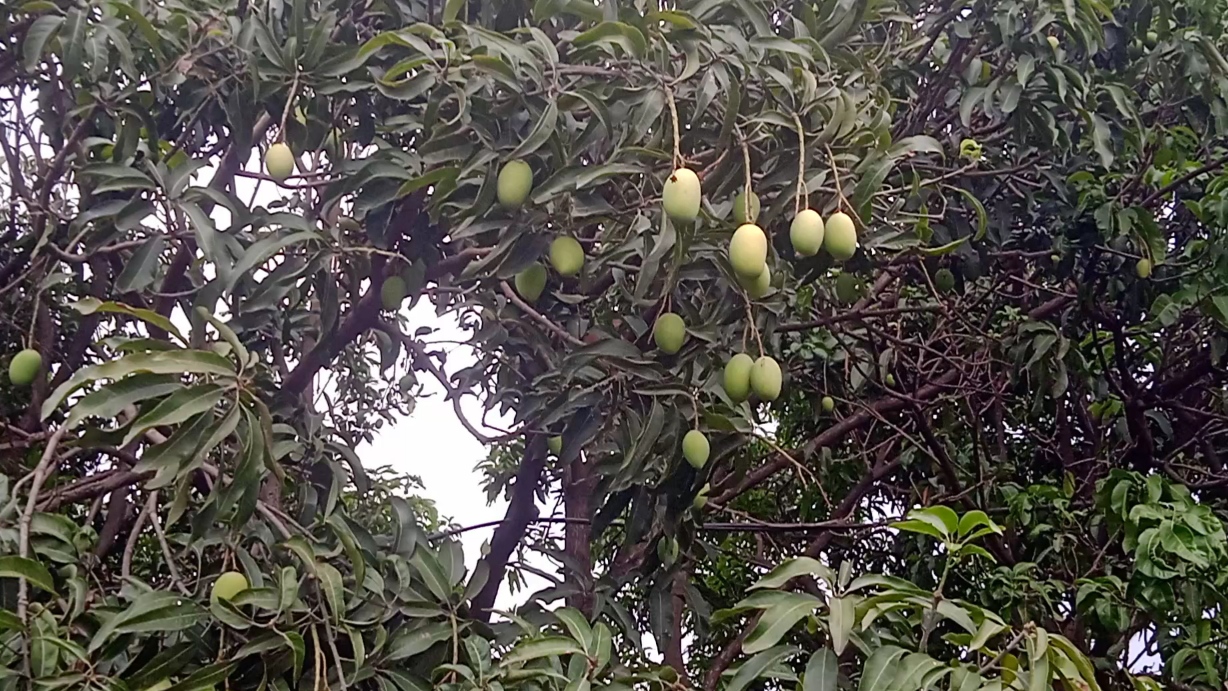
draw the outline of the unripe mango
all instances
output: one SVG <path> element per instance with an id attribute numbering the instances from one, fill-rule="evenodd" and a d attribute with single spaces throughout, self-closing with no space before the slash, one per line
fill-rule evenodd
<path id="1" fill-rule="evenodd" d="M 229 571 L 220 575 L 215 582 L 212 589 L 211 598 L 221 600 L 231 600 L 240 593 L 248 589 L 249 585 L 248 581 L 245 575 L 236 571 Z"/>
<path id="2" fill-rule="evenodd" d="M 861 287 L 857 278 L 854 274 L 845 272 L 840 274 L 836 277 L 835 288 L 836 297 L 838 301 L 844 304 L 851 304 L 856 302 L 861 296 Z"/>
<path id="3" fill-rule="evenodd" d="M 793 221 L 790 228 L 790 239 L 795 251 L 799 256 L 806 257 L 814 256 L 822 248 L 824 236 L 824 224 L 820 214 L 812 209 L 807 208 L 799 212 Z"/>
<path id="4" fill-rule="evenodd" d="M 533 182 L 533 174 L 530 165 L 522 160 L 512 160 L 504 164 L 499 173 L 497 180 L 497 198 L 501 206 L 509 210 L 519 209 L 527 199 L 531 191 Z"/>
<path id="5" fill-rule="evenodd" d="M 857 239 L 856 230 L 853 220 L 846 214 L 842 212 L 837 212 L 830 217 L 825 225 L 824 245 L 833 258 L 839 261 L 845 261 L 853 257 L 857 249 Z"/>
<path id="6" fill-rule="evenodd" d="M 265 166 L 267 175 L 279 183 L 285 180 L 294 173 L 295 158 L 289 146 L 281 141 L 270 146 L 265 156 Z"/>
<path id="7" fill-rule="evenodd" d="M 514 280 L 516 291 L 526 302 L 533 303 L 539 298 L 544 289 L 547 279 L 547 272 L 544 266 L 537 264 L 533 264 L 517 274 Z"/>
<path id="8" fill-rule="evenodd" d="M 578 274 L 584 263 L 585 255 L 582 247 L 576 239 L 570 236 L 561 236 L 552 241 L 549 251 L 549 256 L 551 264 L 558 273 L 564 276 L 573 276 Z"/>
<path id="9" fill-rule="evenodd" d="M 757 277 L 750 279 L 738 276 L 738 282 L 747 292 L 752 299 L 759 299 L 767 295 L 771 288 L 771 275 L 770 268 L 765 265 L 762 273 Z"/>
<path id="10" fill-rule="evenodd" d="M 403 278 L 399 276 L 391 276 L 384 281 L 381 287 L 381 300 L 383 308 L 390 311 L 398 310 L 405 298 L 407 293 L 407 287 Z"/>
<path id="11" fill-rule="evenodd" d="M 9 369 L 9 380 L 15 386 L 22 387 L 29 386 L 36 378 L 42 366 L 41 354 L 35 349 L 26 349 L 17 353 L 10 362 Z"/>
<path id="12" fill-rule="evenodd" d="M 668 354 L 675 354 L 681 349 L 687 339 L 686 326 L 681 316 L 671 312 L 666 312 L 659 315 L 654 325 L 653 332 L 654 340 L 659 349 Z"/>
<path id="13" fill-rule="evenodd" d="M 766 235 L 760 227 L 754 224 L 744 224 L 737 229 L 732 238 L 729 251 L 730 262 L 735 272 L 741 277 L 754 279 L 759 277 L 765 268 L 768 246 Z"/>
<path id="14" fill-rule="evenodd" d="M 750 377 L 751 388 L 762 401 L 775 401 L 780 395 L 783 381 L 781 368 L 775 360 L 768 356 L 762 356 L 755 361 L 751 370 Z"/>
<path id="15" fill-rule="evenodd" d="M 955 288 L 955 278 L 953 273 L 947 268 L 940 268 L 935 272 L 934 279 L 935 288 L 942 293 L 949 293 Z"/>
<path id="16" fill-rule="evenodd" d="M 1141 279 L 1147 279 L 1151 276 L 1152 270 L 1152 262 L 1146 258 L 1140 258 L 1136 265 L 1136 275 Z"/>
<path id="17" fill-rule="evenodd" d="M 698 215 L 702 197 L 701 185 L 698 176 L 688 168 L 678 168 L 672 172 L 663 185 L 662 198 L 663 208 L 667 216 L 676 223 L 689 223 L 694 222 Z"/>
<path id="18" fill-rule="evenodd" d="M 701 431 L 693 429 L 686 433 L 682 441 L 682 449 L 684 457 L 691 466 L 696 469 L 702 469 L 708 460 L 710 452 L 710 446 L 706 437 Z"/>
<path id="19" fill-rule="evenodd" d="M 556 456 L 561 453 L 563 445 L 563 438 L 558 435 L 548 437 L 547 443 L 549 451 Z"/>
<path id="20" fill-rule="evenodd" d="M 758 195 L 751 191 L 749 201 L 749 210 L 748 208 L 745 188 L 735 196 L 733 204 L 733 218 L 738 225 L 756 222 L 758 218 L 761 208 L 761 203 Z"/>
<path id="21" fill-rule="evenodd" d="M 730 399 L 736 402 L 743 402 L 749 397 L 751 385 L 750 379 L 754 361 L 750 356 L 744 353 L 737 353 L 729 360 L 724 369 L 723 384 L 725 390 Z"/>
<path id="22" fill-rule="evenodd" d="M 834 410 L 835 402 L 833 398 L 829 396 L 824 396 L 821 400 L 821 407 L 824 413 L 829 413 Z"/>

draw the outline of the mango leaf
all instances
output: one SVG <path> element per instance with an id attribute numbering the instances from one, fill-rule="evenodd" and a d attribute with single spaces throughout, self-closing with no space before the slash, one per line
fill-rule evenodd
<path id="1" fill-rule="evenodd" d="M 172 394 L 156 405 L 153 409 L 142 415 L 131 425 L 121 444 L 126 445 L 153 427 L 177 425 L 199 414 L 211 411 L 223 397 L 227 389 L 216 384 L 203 384 L 179 390 Z"/>
<path id="2" fill-rule="evenodd" d="M 767 670 L 785 659 L 801 652 L 798 648 L 791 646 L 779 646 L 762 651 L 741 665 L 726 687 L 726 691 L 740 691 L 760 679 Z"/>
<path id="3" fill-rule="evenodd" d="M 782 563 L 750 587 L 751 590 L 765 588 L 780 588 L 792 579 L 800 576 L 809 575 L 817 576 L 830 585 L 835 584 L 835 574 L 829 567 L 815 559 L 803 556 L 790 559 Z"/>
<path id="4" fill-rule="evenodd" d="M 891 688 L 895 676 L 897 661 L 907 652 L 903 649 L 892 645 L 885 645 L 876 649 L 865 662 L 858 688 L 859 691 L 886 691 Z"/>
<path id="5" fill-rule="evenodd" d="M 747 654 L 757 653 L 773 646 L 799 621 L 815 611 L 823 604 L 821 600 L 809 594 L 780 592 L 768 593 L 772 604 L 761 613 L 759 620 L 752 631 L 743 642 L 742 649 Z"/>
<path id="6" fill-rule="evenodd" d="M 552 636 L 543 638 L 527 640 L 517 645 L 501 658 L 502 665 L 512 665 L 544 657 L 556 657 L 575 654 L 583 655 L 585 651 L 573 640 L 559 636 Z"/>
<path id="7" fill-rule="evenodd" d="M 90 382 L 105 379 L 117 380 L 136 373 L 144 372 L 156 374 L 210 374 L 230 378 L 235 376 L 233 365 L 223 357 L 209 351 L 187 350 L 164 351 L 133 353 L 116 360 L 95 365 L 78 370 L 72 377 L 55 389 L 42 406 L 41 417 L 45 420 L 53 413 L 70 393 Z"/>
<path id="8" fill-rule="evenodd" d="M 801 691 L 838 691 L 838 659 L 836 653 L 830 648 L 824 647 L 815 652 L 811 657 L 806 667 Z"/>
<path id="9" fill-rule="evenodd" d="M 33 559 L 12 555 L 0 556 L 0 578 L 24 578 L 32 585 L 50 593 L 55 593 L 55 584 L 50 572 L 38 562 Z"/>

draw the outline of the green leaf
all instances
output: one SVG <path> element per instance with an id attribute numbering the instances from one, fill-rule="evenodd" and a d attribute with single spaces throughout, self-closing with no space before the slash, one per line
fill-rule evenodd
<path id="1" fill-rule="evenodd" d="M 572 45 L 579 47 L 593 45 L 616 45 L 620 47 L 630 56 L 641 57 L 646 53 L 648 44 L 642 32 L 633 26 L 622 22 L 612 21 L 605 21 L 573 38 Z"/>
<path id="2" fill-rule="evenodd" d="M 12 555 L 0 556 L 0 578 L 24 578 L 32 585 L 50 593 L 55 593 L 54 579 L 48 570 L 38 562 L 33 559 Z"/>
<path id="3" fill-rule="evenodd" d="M 117 302 L 104 302 L 92 297 L 86 297 L 72 304 L 73 308 L 83 315 L 89 315 L 98 312 L 124 314 L 144 321 L 174 336 L 182 343 L 188 343 L 170 320 L 151 310 L 136 308 Z"/>
<path id="4" fill-rule="evenodd" d="M 539 119 L 527 137 L 509 155 L 510 159 L 522 158 L 532 153 L 541 147 L 555 131 L 558 118 L 558 107 L 556 101 L 551 101 L 546 107 Z"/>
<path id="5" fill-rule="evenodd" d="M 410 564 L 414 567 L 433 595 L 441 602 L 447 602 L 451 600 L 452 590 L 447 577 L 435 553 L 425 549 L 417 549 L 409 560 Z"/>
<path id="6" fill-rule="evenodd" d="M 830 648 L 824 647 L 815 652 L 811 657 L 806 667 L 801 691 L 838 691 L 838 669 L 839 663 L 837 655 Z"/>
<path id="7" fill-rule="evenodd" d="M 811 595 L 802 593 L 773 592 L 764 594 L 773 603 L 761 613 L 759 620 L 752 631 L 743 642 L 742 651 L 748 654 L 757 653 L 773 646 L 798 622 L 815 611 L 823 604 L 821 600 Z"/>
<path id="8" fill-rule="evenodd" d="M 593 653 L 593 636 L 592 629 L 584 615 L 577 610 L 569 607 L 563 607 L 553 613 L 562 622 L 574 639 L 589 653 Z"/>
<path id="9" fill-rule="evenodd" d="M 150 632 L 160 632 L 167 633 L 183 630 L 195 625 L 204 619 L 205 613 L 198 605 L 178 594 L 161 591 L 152 591 L 141 595 L 125 610 L 108 619 L 95 633 L 88 647 L 89 652 L 95 652 L 113 636 L 125 633 Z"/>
<path id="10" fill-rule="evenodd" d="M 79 370 L 51 394 L 42 406 L 41 417 L 45 420 L 54 412 L 69 394 L 89 382 L 105 379 L 117 380 L 136 373 L 171 374 L 210 374 L 232 378 L 235 374 L 232 364 L 222 356 L 208 351 L 186 350 L 134 353 L 117 360 L 95 365 Z"/>
<path id="11" fill-rule="evenodd" d="M 779 588 L 794 578 L 806 575 L 811 575 L 819 577 L 829 585 L 834 584 L 836 579 L 833 571 L 827 566 L 815 559 L 808 557 L 796 557 L 782 563 L 750 587 L 751 590 L 766 588 Z"/>
<path id="12" fill-rule="evenodd" d="M 160 263 L 160 257 L 165 247 L 166 241 L 165 236 L 159 234 L 151 237 L 133 252 L 124 269 L 116 279 L 114 286 L 116 291 L 120 293 L 136 292 L 145 289 L 155 281 Z"/>
<path id="13" fill-rule="evenodd" d="M 411 630 L 402 630 L 390 641 L 386 658 L 390 661 L 403 659 L 421 654 L 437 644 L 452 637 L 453 629 L 449 623 L 432 622 Z"/>
<path id="14" fill-rule="evenodd" d="M 316 572 L 320 585 L 328 604 L 334 623 L 338 623 L 345 611 L 345 596 L 342 575 L 336 568 L 327 563 L 321 562 L 316 565 Z"/>
<path id="15" fill-rule="evenodd" d="M 126 445 L 153 427 L 176 425 L 200 414 L 212 411 L 222 398 L 228 389 L 216 384 L 202 384 L 177 391 L 159 403 L 154 408 L 138 418 L 130 427 L 121 445 Z"/>
<path id="16" fill-rule="evenodd" d="M 183 384 L 171 375 L 142 373 L 133 375 L 107 385 L 85 396 L 75 404 L 65 422 L 66 426 L 71 429 L 87 418 L 96 417 L 107 419 L 113 418 L 130 405 L 135 405 L 145 400 L 166 396 L 184 388 Z"/>
<path id="17" fill-rule="evenodd" d="M 903 649 L 892 645 L 885 645 L 876 649 L 865 662 L 858 689 L 862 691 L 885 691 L 890 688 L 895 675 L 897 661 L 907 652 Z"/>
<path id="18" fill-rule="evenodd" d="M 846 595 L 838 597 L 833 597 L 829 602 L 829 629 L 832 647 L 836 655 L 842 654 L 849 641 L 856 619 L 855 609 L 859 598 L 853 595 Z"/>
<path id="19" fill-rule="evenodd" d="M 522 663 L 545 657 L 556 657 L 575 654 L 582 655 L 586 652 L 573 640 L 559 636 L 552 636 L 543 638 L 527 640 L 520 643 L 502 657 L 501 663 L 506 666 Z"/>
<path id="20" fill-rule="evenodd" d="M 25 39 L 22 47 L 24 62 L 24 67 L 27 72 L 34 72 L 49 40 L 54 36 L 65 21 L 64 17 L 57 15 L 44 15 L 35 20 L 25 32 Z"/>
<path id="21" fill-rule="evenodd" d="M 798 648 L 791 646 L 779 646 L 762 651 L 741 665 L 726 687 L 726 691 L 740 691 L 760 679 L 767 670 L 785 659 L 801 652 Z"/>
<path id="22" fill-rule="evenodd" d="M 958 534 L 962 537 L 968 536 L 975 529 L 982 526 L 989 527 L 995 534 L 1002 534 L 1002 528 L 992 521 L 985 512 L 978 510 L 973 510 L 963 515 L 960 519 L 958 526 Z"/>

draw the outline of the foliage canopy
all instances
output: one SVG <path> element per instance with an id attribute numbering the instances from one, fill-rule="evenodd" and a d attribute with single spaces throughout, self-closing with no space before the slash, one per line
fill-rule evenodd
<path id="1" fill-rule="evenodd" d="M 27 386 L 22 365 L 0 383 L 0 688 L 377 689 L 802 688 L 806 690 L 1223 689 L 1228 668 L 1228 411 L 1224 398 L 1228 318 L 1228 59 L 1228 7 L 1219 0 L 804 0 L 800 1 L 370 0 L 28 0 L 0 8 L 0 112 L 5 226 L 0 235 L 0 340 L 7 355 L 37 349 L 42 368 Z M 511 428 L 463 420 L 488 448 L 486 492 L 510 504 L 475 570 L 410 476 L 364 468 L 358 449 L 423 395 L 423 376 L 455 403 L 470 395 Z M 788 229 L 804 208 L 852 219 L 858 247 L 848 260 L 794 251 Z M 736 276 L 728 257 L 738 193 L 769 240 L 764 284 Z M 528 549 L 561 565 L 557 583 L 511 614 L 491 616 L 500 584 L 520 579 Z M 769 402 L 727 392 L 724 367 L 736 352 L 780 363 L 783 393 Z M 694 223 L 663 214 L 662 185 L 681 166 L 697 172 L 703 199 Z M 465 328 L 467 363 L 406 309 L 422 302 Z M 681 347 L 661 350 L 653 326 L 667 312 L 686 325 Z M 241 571 L 251 586 L 228 599 L 209 596 L 225 571 Z M 683 436 L 704 432 L 707 464 L 682 459 Z M 664 658 L 656 665 L 641 650 L 647 632 Z"/>

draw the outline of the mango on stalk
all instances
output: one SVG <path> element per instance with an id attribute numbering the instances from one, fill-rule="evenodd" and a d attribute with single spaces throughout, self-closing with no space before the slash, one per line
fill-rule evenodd
<path id="1" fill-rule="evenodd" d="M 830 217 L 825 225 L 824 245 L 831 256 L 838 261 L 846 261 L 855 255 L 857 248 L 857 237 L 855 225 L 851 217 L 842 212 L 837 212 Z"/>
<path id="2" fill-rule="evenodd" d="M 662 202 L 664 211 L 669 218 L 676 223 L 693 223 L 698 216 L 702 198 L 701 183 L 695 172 L 684 167 L 674 170 L 664 183 L 662 193 Z"/>
<path id="3" fill-rule="evenodd" d="M 730 399 L 736 402 L 742 402 L 749 398 L 751 386 L 751 373 L 755 360 L 745 353 L 736 353 L 725 366 L 723 374 L 723 386 Z"/>
<path id="4" fill-rule="evenodd" d="M 515 210 L 520 208 L 527 199 L 531 191 L 533 183 L 533 171 L 527 162 L 518 159 L 509 161 L 503 165 L 498 175 L 496 188 L 497 198 L 501 206 L 508 210 Z"/>
<path id="5" fill-rule="evenodd" d="M 549 256 L 551 264 L 558 273 L 564 276 L 573 276 L 578 274 L 584 263 L 585 257 L 582 245 L 572 236 L 560 236 L 552 241 L 549 250 Z"/>
<path id="6" fill-rule="evenodd" d="M 761 400 L 770 402 L 776 400 L 781 392 L 783 380 L 782 370 L 777 362 L 769 356 L 762 356 L 755 361 L 750 374 L 751 389 Z"/>
<path id="7" fill-rule="evenodd" d="M 668 354 L 676 354 L 683 346 L 687 337 L 685 321 L 677 313 L 665 312 L 658 316 L 653 328 L 654 341 L 660 350 Z"/>
<path id="8" fill-rule="evenodd" d="M 807 208 L 800 211 L 794 219 L 790 227 L 790 240 L 795 251 L 800 257 L 810 257 L 816 255 L 823 245 L 825 230 L 824 223 L 820 214 L 812 209 Z"/>
<path id="9" fill-rule="evenodd" d="M 761 202 L 757 194 L 751 191 L 748 205 L 745 188 L 735 196 L 733 204 L 733 217 L 735 222 L 739 225 L 750 223 L 756 223 L 761 209 Z"/>
<path id="10" fill-rule="evenodd" d="M 547 279 L 547 272 L 544 266 L 535 263 L 518 273 L 514 280 L 516 291 L 526 302 L 533 303 L 539 298 L 545 287 Z"/>
<path id="11" fill-rule="evenodd" d="M 754 279 L 758 278 L 766 267 L 768 244 L 766 235 L 760 227 L 754 224 L 743 224 L 736 230 L 731 240 L 729 251 L 730 262 L 734 270 L 740 277 Z"/>

